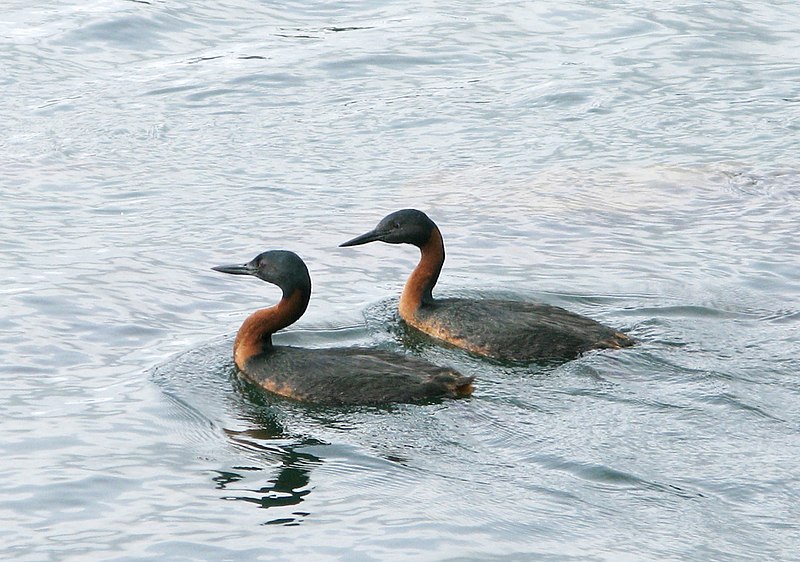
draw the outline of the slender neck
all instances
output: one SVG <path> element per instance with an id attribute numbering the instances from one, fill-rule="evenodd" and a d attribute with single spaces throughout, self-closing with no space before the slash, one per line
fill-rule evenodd
<path id="1" fill-rule="evenodd" d="M 297 288 L 289 296 L 285 293 L 280 301 L 274 306 L 256 311 L 247 318 L 238 331 L 234 345 L 234 360 L 238 368 L 243 371 L 248 360 L 256 355 L 272 350 L 272 334 L 281 329 L 292 324 L 302 316 L 306 309 L 310 298 L 310 291 Z"/>
<path id="2" fill-rule="evenodd" d="M 434 226 L 428 241 L 420 247 L 421 257 L 419 262 L 407 281 L 401 296 L 399 309 L 401 317 L 405 320 L 411 322 L 418 309 L 422 306 L 433 302 L 432 291 L 437 281 L 443 265 L 445 257 L 444 243 L 439 229 Z"/>

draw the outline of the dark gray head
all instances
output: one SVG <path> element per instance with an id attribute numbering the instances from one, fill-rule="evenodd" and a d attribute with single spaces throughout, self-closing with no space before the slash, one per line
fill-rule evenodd
<path id="1" fill-rule="evenodd" d="M 311 288 L 311 280 L 307 267 L 301 258 L 293 252 L 285 250 L 273 250 L 261 253 L 248 263 L 240 265 L 229 265 L 212 267 L 213 270 L 236 275 L 251 275 L 278 286 L 283 292 L 284 296 L 290 296 L 295 290 L 300 289 L 310 294 Z"/>
<path id="2" fill-rule="evenodd" d="M 359 236 L 341 244 L 340 247 L 346 247 L 364 244 L 375 241 L 380 241 L 392 244 L 399 244 L 406 243 L 421 247 L 427 243 L 436 226 L 434 222 L 423 212 L 415 209 L 404 209 L 392 213 L 383 218 L 373 230 Z"/>

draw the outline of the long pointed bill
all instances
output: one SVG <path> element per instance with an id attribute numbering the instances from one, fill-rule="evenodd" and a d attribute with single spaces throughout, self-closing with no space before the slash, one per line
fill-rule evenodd
<path id="1" fill-rule="evenodd" d="M 382 234 L 376 230 L 372 230 L 343 243 L 338 246 L 342 247 L 346 247 L 360 245 L 376 241 L 382 241 Z"/>
<path id="2" fill-rule="evenodd" d="M 239 275 L 253 275 L 258 271 L 253 266 L 249 264 L 235 265 L 225 265 L 212 267 L 211 269 L 217 271 L 230 274 Z"/>

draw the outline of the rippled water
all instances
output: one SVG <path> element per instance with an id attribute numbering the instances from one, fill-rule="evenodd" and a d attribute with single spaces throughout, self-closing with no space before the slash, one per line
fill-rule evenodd
<path id="1" fill-rule="evenodd" d="M 634 2 L 387 3 L 381 2 L 310 3 L 106 1 L 75 4 L 11 2 L 4 5 L 1 30 L 0 243 L 5 269 L 0 320 L 2 554 L 4 559 L 372 559 L 795 559 L 800 548 L 800 358 L 800 63 L 800 16 L 794 2 L 665 2 L 651 9 Z M 500 293 L 558 304 L 631 332 L 642 344 L 623 352 L 597 353 L 560 366 L 506 367 L 416 341 L 411 352 L 477 376 L 474 398 L 425 406 L 313 408 L 266 396 L 238 383 L 230 357 L 231 337 L 247 312 L 277 299 L 277 289 L 208 271 L 212 265 L 247 260 L 262 250 L 288 247 L 307 259 L 316 287 L 307 315 L 280 340 L 312 346 L 365 344 L 404 350 L 394 311 L 397 295 L 416 258 L 414 249 L 376 245 L 341 250 L 336 244 L 370 228 L 391 209 L 422 207 L 440 224 L 449 250 L 439 294 Z"/>

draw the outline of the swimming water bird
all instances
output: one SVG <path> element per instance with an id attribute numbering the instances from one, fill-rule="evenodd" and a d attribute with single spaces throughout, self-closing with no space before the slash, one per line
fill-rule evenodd
<path id="1" fill-rule="evenodd" d="M 452 369 L 436 366 L 421 359 L 381 350 L 362 348 L 339 348 L 313 349 L 289 346 L 273 346 L 272 334 L 298 320 L 306 310 L 311 295 L 311 279 L 306 265 L 298 255 L 290 251 L 276 250 L 262 253 L 246 264 L 212 267 L 216 271 L 238 275 L 249 275 L 278 286 L 282 291 L 282 298 L 276 305 L 256 311 L 245 320 L 237 334 L 234 345 L 234 362 L 245 378 L 270 392 L 301 401 L 327 405 L 403 403 L 421 402 L 444 397 L 459 397 L 472 394 L 472 377 L 464 376 Z"/>
<path id="2" fill-rule="evenodd" d="M 432 291 L 439 277 L 445 258 L 443 238 L 436 224 L 423 212 L 413 209 L 404 209 L 390 214 L 381 220 L 375 229 L 339 245 L 345 247 L 380 241 L 392 244 L 412 244 L 421 250 L 421 258 L 406 283 L 400 298 L 399 311 L 401 318 L 409 325 L 433 337 L 482 356 L 509 361 L 529 361 L 539 359 L 572 359 L 589 350 L 595 349 L 628 347 L 634 343 L 633 338 L 588 318 L 555 306 L 539 303 L 489 299 L 433 298 Z"/>

